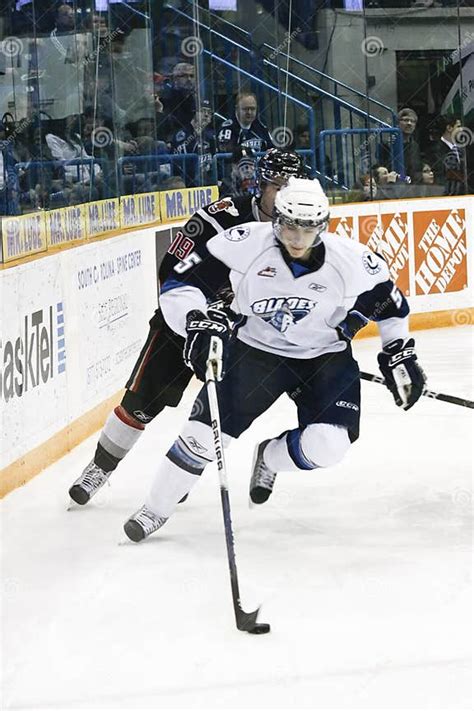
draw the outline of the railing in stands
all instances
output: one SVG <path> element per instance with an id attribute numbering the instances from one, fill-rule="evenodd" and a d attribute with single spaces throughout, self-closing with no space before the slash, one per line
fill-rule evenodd
<path id="1" fill-rule="evenodd" d="M 373 129 L 395 129 L 397 125 L 397 116 L 390 107 L 362 92 L 294 57 L 290 57 L 290 67 L 300 68 L 307 74 L 305 78 L 271 60 L 279 56 L 286 57 L 283 51 L 268 44 L 256 48 L 250 33 L 211 13 L 212 22 L 218 22 L 220 29 L 224 26 L 238 41 L 215 29 L 212 25 L 185 12 L 167 5 L 167 9 L 190 24 L 194 35 L 207 34 L 211 37 L 212 50 L 205 50 L 201 56 L 219 63 L 224 70 L 227 115 L 232 115 L 233 109 L 229 102 L 237 87 L 241 85 L 241 77 L 245 77 L 258 98 L 261 118 L 271 127 L 283 127 L 282 102 L 286 97 L 291 104 L 289 113 L 285 108 L 286 125 L 293 126 L 301 122 L 301 114 L 298 110 L 301 106 L 308 110 L 310 135 L 311 164 L 317 173 L 326 173 L 324 166 L 319 167 L 316 132 L 331 130 L 335 146 L 336 172 L 339 178 L 354 173 L 353 169 L 347 171 L 347 130 L 353 143 L 358 132 L 365 131 L 369 137 Z M 403 174 L 403 146 L 400 130 L 394 130 L 394 142 L 389 152 L 392 158 L 391 169 Z M 199 75 L 203 83 L 202 90 L 209 94 L 203 77 L 214 74 L 203 72 L 201 58 Z M 291 90 L 286 94 L 278 88 L 286 85 L 287 79 Z M 268 98 L 269 92 L 276 94 L 276 102 Z M 213 87 L 212 95 L 217 96 L 219 92 Z M 346 95 L 344 99 L 339 95 L 341 91 Z M 352 146 L 349 156 L 356 150 Z M 327 85 L 330 89 L 324 89 L 321 84 Z M 309 79 L 314 76 L 318 83 Z"/>
<path id="2" fill-rule="evenodd" d="M 14 166 L 13 171 L 15 175 L 16 184 L 11 191 L 11 195 L 9 199 L 11 214 L 20 214 L 20 203 L 25 204 L 32 208 L 40 207 L 53 208 L 98 199 L 101 195 L 103 183 L 102 179 L 103 173 L 103 161 L 96 158 L 83 158 L 66 160 L 18 162 Z M 34 203 L 40 197 L 34 193 L 37 183 L 41 184 L 41 204 Z M 76 168 L 76 175 L 72 176 L 68 168 Z"/>
<path id="3" fill-rule="evenodd" d="M 404 167 L 403 162 L 395 151 L 396 142 L 400 140 L 400 129 L 388 127 L 378 128 L 347 129 L 341 130 L 324 130 L 319 133 L 318 141 L 319 163 L 321 168 L 319 177 L 324 188 L 332 187 L 347 190 L 349 185 L 354 185 L 358 175 L 371 174 L 371 168 L 378 162 L 382 145 L 382 138 L 387 135 L 388 141 L 384 146 L 391 154 L 391 161 L 395 171 L 404 178 Z M 395 142 L 391 140 L 391 136 L 395 138 Z M 332 160 L 336 155 L 336 163 Z M 342 150 L 342 154 L 337 153 Z"/>

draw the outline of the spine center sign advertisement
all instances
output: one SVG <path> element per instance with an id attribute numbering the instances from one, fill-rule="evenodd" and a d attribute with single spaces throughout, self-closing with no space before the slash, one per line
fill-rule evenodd
<path id="1" fill-rule="evenodd" d="M 2 424 L 0 458 L 0 469 L 14 461 L 117 392 L 123 385 L 129 374 L 148 331 L 148 321 L 157 304 L 155 273 L 154 233 L 150 231 L 87 245 L 0 272 L 0 289 L 7 297 L 8 309 L 3 307 L 0 328 L 0 415 Z"/>

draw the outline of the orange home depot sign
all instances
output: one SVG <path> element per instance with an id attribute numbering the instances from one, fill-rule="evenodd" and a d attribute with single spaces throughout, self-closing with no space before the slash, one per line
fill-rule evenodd
<path id="1" fill-rule="evenodd" d="M 414 213 L 415 274 L 416 294 L 422 295 L 434 293 L 442 293 L 462 290 L 467 285 L 467 257 L 465 209 L 459 209 L 448 210 L 427 211 Z"/>
<path id="2" fill-rule="evenodd" d="M 329 224 L 329 231 L 338 235 L 352 239 L 354 238 L 354 224 L 353 217 L 345 216 L 340 217 L 331 217 Z"/>
<path id="3" fill-rule="evenodd" d="M 359 216 L 359 241 L 378 253 L 387 261 L 392 279 L 405 295 L 409 295 L 409 258 L 407 212 L 401 213 L 386 213 L 379 216 L 373 215 Z"/>

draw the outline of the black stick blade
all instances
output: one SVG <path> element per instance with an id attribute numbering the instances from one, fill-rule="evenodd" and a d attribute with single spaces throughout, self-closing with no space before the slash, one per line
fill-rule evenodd
<path id="1" fill-rule="evenodd" d="M 236 612 L 236 622 L 238 630 L 247 632 L 251 634 L 264 634 L 270 632 L 270 625 L 266 623 L 258 623 L 257 620 L 260 608 L 250 613 L 247 613 L 240 608 Z"/>

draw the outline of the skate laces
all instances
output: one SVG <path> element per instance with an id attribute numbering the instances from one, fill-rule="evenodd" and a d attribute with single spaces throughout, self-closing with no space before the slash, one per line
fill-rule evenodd
<path id="1" fill-rule="evenodd" d="M 253 478 L 253 484 L 265 488 L 272 489 L 277 473 L 271 470 L 265 463 L 263 457 L 263 453 L 264 449 L 262 449 L 257 461 L 255 471 Z"/>
<path id="2" fill-rule="evenodd" d="M 152 533 L 163 525 L 167 521 L 167 517 L 161 517 L 157 515 L 150 509 L 144 506 L 137 511 L 132 518 L 134 520 L 142 527 L 146 534 Z"/>
<path id="3" fill-rule="evenodd" d="M 86 468 L 78 483 L 78 484 L 86 489 L 91 490 L 98 488 L 108 480 L 109 473 L 107 473 L 92 461 Z"/>

